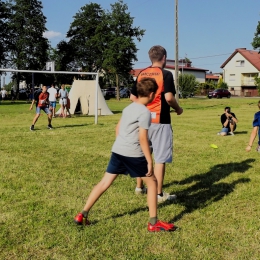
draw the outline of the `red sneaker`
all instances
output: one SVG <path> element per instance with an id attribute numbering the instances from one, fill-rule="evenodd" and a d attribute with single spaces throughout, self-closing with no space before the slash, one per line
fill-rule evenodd
<path id="1" fill-rule="evenodd" d="M 173 225 L 175 224 L 165 222 L 158 220 L 157 221 L 154 225 L 153 225 L 149 223 L 148 224 L 148 231 L 151 232 L 170 231 L 173 231 L 177 228 Z"/>
<path id="2" fill-rule="evenodd" d="M 85 218 L 84 217 L 82 213 L 79 213 L 75 216 L 74 221 L 75 223 L 79 225 L 90 225 L 90 222 Z"/>

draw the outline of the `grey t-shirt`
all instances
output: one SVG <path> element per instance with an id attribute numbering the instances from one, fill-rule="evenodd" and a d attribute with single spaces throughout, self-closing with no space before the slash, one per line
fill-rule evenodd
<path id="1" fill-rule="evenodd" d="M 123 111 L 122 115 L 119 129 L 119 133 L 116 139 L 112 148 L 112 152 L 125 156 L 130 157 L 140 157 L 144 156 L 140 145 L 139 138 L 139 127 L 146 129 L 148 129 L 151 123 L 151 114 L 149 110 L 144 105 L 134 102 L 126 107 Z"/>
<path id="2" fill-rule="evenodd" d="M 68 91 L 66 89 L 62 90 L 64 89 L 60 89 L 59 92 L 60 98 L 67 98 L 68 94 Z"/>

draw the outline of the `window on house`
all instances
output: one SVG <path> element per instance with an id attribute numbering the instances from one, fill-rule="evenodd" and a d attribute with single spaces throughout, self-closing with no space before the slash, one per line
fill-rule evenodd
<path id="1" fill-rule="evenodd" d="M 245 63 L 245 61 L 243 60 L 237 60 L 236 63 L 236 67 L 244 67 Z"/>
<path id="2" fill-rule="evenodd" d="M 255 81 L 255 77 L 258 75 L 254 74 L 249 74 L 249 80 L 250 82 L 254 82 Z"/>
<path id="3" fill-rule="evenodd" d="M 230 74 L 229 77 L 229 81 L 235 81 L 235 74 Z"/>

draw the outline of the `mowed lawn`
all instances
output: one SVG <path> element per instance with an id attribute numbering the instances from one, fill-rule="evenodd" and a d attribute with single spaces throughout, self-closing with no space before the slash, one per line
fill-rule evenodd
<path id="1" fill-rule="evenodd" d="M 115 127 L 121 115 L 122 109 L 129 104 L 130 100 L 109 100 L 108 105 L 115 114 L 110 116 L 100 116 L 95 126 L 93 116 L 75 116 L 65 119 L 53 118 L 53 130 L 47 130 L 47 117 L 43 114 L 39 119 L 35 127 L 35 133 L 29 130 L 35 111 L 29 111 L 29 105 L 22 101 L 11 104 L 8 100 L 0 105 L 0 228 L 0 259 L 73 259 L 159 259 L 165 260 L 194 259 L 235 259 L 260 259 L 260 166 L 259 162 L 260 154 L 255 151 L 257 139 L 251 152 L 247 154 L 245 150 L 252 128 L 253 114 L 258 111 L 257 105 L 258 99 L 250 98 L 213 99 L 199 98 L 191 98 L 179 101 L 185 112 L 181 116 L 171 113 L 174 132 L 174 163 L 167 165 L 164 190 L 178 195 L 176 203 L 165 202 L 159 205 L 158 212 L 159 218 L 166 221 L 173 221 L 180 229 L 171 233 L 147 233 L 148 213 L 146 197 L 134 195 L 135 180 L 127 176 L 120 176 L 93 208 L 89 216 L 92 225 L 84 228 L 76 226 L 73 222 L 73 218 L 82 208 L 88 195 L 95 184 L 102 178 L 110 156 L 110 151 L 115 138 Z M 229 104 L 239 121 L 235 136 L 220 137 L 215 134 L 221 129 L 220 116 Z M 217 149 L 210 148 L 211 143 L 217 145 Z"/>

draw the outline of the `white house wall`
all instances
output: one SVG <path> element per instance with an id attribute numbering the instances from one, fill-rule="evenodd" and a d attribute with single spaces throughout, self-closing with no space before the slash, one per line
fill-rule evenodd
<path id="1" fill-rule="evenodd" d="M 259 73 L 259 71 L 247 60 L 239 53 L 235 53 L 237 54 L 227 63 L 223 69 L 223 78 L 224 82 L 226 82 L 230 88 L 232 88 L 236 89 L 241 88 L 242 74 L 249 73 Z M 244 66 L 238 66 L 237 62 L 239 61 L 244 61 Z"/>
<path id="2" fill-rule="evenodd" d="M 182 69 L 179 73 L 180 76 L 181 73 L 186 74 L 191 74 L 195 76 L 197 81 L 201 83 L 205 83 L 205 72 L 203 71 L 188 70 L 187 67 L 186 69 L 182 71 Z M 167 70 L 171 72 L 172 72 L 173 76 L 175 76 L 175 70 L 173 69 L 165 68 L 165 70 Z"/>

